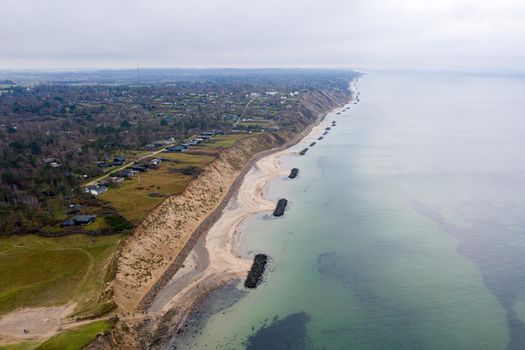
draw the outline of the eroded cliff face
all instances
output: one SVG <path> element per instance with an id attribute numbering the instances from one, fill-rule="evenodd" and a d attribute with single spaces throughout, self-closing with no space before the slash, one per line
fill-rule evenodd
<path id="1" fill-rule="evenodd" d="M 265 151 L 287 146 L 300 138 L 305 130 L 329 110 L 345 104 L 349 98 L 349 91 L 332 91 L 328 92 L 314 91 L 303 97 L 303 108 L 297 117 L 296 124 L 300 130 L 298 133 L 260 134 L 243 139 L 231 147 L 223 151 L 217 159 L 208 165 L 200 176 L 191 182 L 182 194 L 170 197 L 148 215 L 121 247 L 118 258 L 118 269 L 115 281 L 113 283 L 115 301 L 123 311 L 130 312 L 146 307 L 156 293 L 174 273 L 198 236 L 220 216 L 220 211 L 225 204 L 228 196 L 232 194 L 232 185 L 239 183 L 255 157 Z"/>

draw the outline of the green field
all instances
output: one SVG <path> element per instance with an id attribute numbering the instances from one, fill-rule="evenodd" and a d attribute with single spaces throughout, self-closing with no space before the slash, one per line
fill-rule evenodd
<path id="1" fill-rule="evenodd" d="M 202 147 L 206 148 L 210 148 L 221 149 L 230 147 L 233 145 L 238 141 L 249 136 L 248 134 L 234 134 L 230 135 L 218 135 L 213 138 L 213 142 L 206 143 L 202 144 L 201 148 Z"/>
<path id="2" fill-rule="evenodd" d="M 0 350 L 32 350 L 36 348 L 40 343 L 39 341 L 26 341 L 28 342 L 24 342 L 13 344 L 0 346 Z"/>
<path id="3" fill-rule="evenodd" d="M 91 315 L 108 311 L 113 305 L 110 301 L 110 296 L 102 296 L 101 292 L 106 282 L 112 278 L 110 264 L 122 235 L 94 237 L 82 235 L 73 235 L 65 237 L 47 238 L 35 236 L 15 236 L 0 239 L 0 263 L 2 267 L 0 271 L 0 315 L 21 307 L 62 305 L 74 301 L 78 304 L 75 314 L 79 316 Z M 183 174 L 184 169 L 191 167 L 201 169 L 214 160 L 221 151 L 248 135 L 239 135 L 217 136 L 211 141 L 184 153 L 164 153 L 160 156 L 170 160 L 162 163 L 159 169 L 140 174 L 119 188 L 110 190 L 98 197 L 114 206 L 120 214 L 135 224 L 140 222 L 145 215 L 170 195 L 181 193 L 196 174 Z M 86 227 L 87 231 L 107 228 L 108 223 L 101 219 Z"/>
<path id="4" fill-rule="evenodd" d="M 161 153 L 156 156 L 168 160 L 162 162 L 158 169 L 146 172 L 125 181 L 122 187 L 111 189 L 97 197 L 111 204 L 119 213 L 132 223 L 137 224 L 153 209 L 169 196 L 181 193 L 195 176 L 182 174 L 183 169 L 190 167 L 201 169 L 214 160 L 222 150 L 232 146 L 241 139 L 247 137 L 247 134 L 218 135 L 210 142 L 206 142 L 183 153 Z"/>
<path id="5" fill-rule="evenodd" d="M 21 307 L 51 306 L 77 302 L 75 316 L 81 318 L 105 313 L 115 307 L 110 295 L 103 295 L 102 291 L 106 282 L 112 279 L 114 274 L 113 257 L 122 235 L 94 237 L 82 235 L 73 235 L 57 238 L 45 238 L 37 236 L 19 236 L 0 239 L 0 263 L 2 267 L 0 271 L 0 315 Z M 184 153 L 163 153 L 156 156 L 165 158 L 158 169 L 149 171 L 124 182 L 120 188 L 112 189 L 97 197 L 110 203 L 120 214 L 133 223 L 137 224 L 154 208 L 170 195 L 181 193 L 200 170 L 210 163 L 224 150 L 249 135 L 243 134 L 216 136 L 213 141 L 204 143 Z M 11 350 L 40 349 L 81 349 L 95 338 L 97 334 L 108 331 L 113 326 L 107 321 L 98 321 L 60 334 L 39 345 L 34 342 L 25 342 L 0 348 Z M 106 228 L 109 223 L 101 219 L 86 227 L 87 231 Z M 124 153 L 127 158 L 144 156 L 147 152 Z M 190 167 L 198 171 L 194 174 L 182 173 Z"/>
<path id="6" fill-rule="evenodd" d="M 134 224 L 138 224 L 145 216 L 150 211 L 163 201 L 167 196 L 182 192 L 189 182 L 191 181 L 192 177 L 181 174 L 170 173 L 168 164 L 162 164 L 158 170 L 150 171 L 147 173 L 142 173 L 129 180 L 126 180 L 120 188 L 109 189 L 109 191 L 98 196 L 101 200 L 109 202 L 121 215 Z"/>
<path id="7" fill-rule="evenodd" d="M 66 331 L 49 339 L 35 349 L 38 350 L 81 350 L 92 341 L 96 338 L 98 334 L 105 334 L 113 328 L 113 322 L 103 320 L 90 323 L 77 328 Z"/>
<path id="8" fill-rule="evenodd" d="M 267 120 L 261 119 L 262 120 L 246 121 L 242 121 L 237 124 L 240 126 L 257 126 L 263 128 L 271 126 L 275 125 L 274 124 Z"/>
<path id="9" fill-rule="evenodd" d="M 35 236 L 16 236 L 4 238 L 0 238 L 0 281 L 0 315 L 21 307 L 28 307 L 62 305 L 74 301 L 78 303 L 75 313 L 79 315 L 83 315 L 95 313 L 103 308 L 108 308 L 108 298 L 102 297 L 101 293 L 106 281 L 112 278 L 112 258 L 122 236 L 117 235 L 98 237 L 93 237 L 82 235 L 73 235 L 59 238 L 46 238 Z"/>

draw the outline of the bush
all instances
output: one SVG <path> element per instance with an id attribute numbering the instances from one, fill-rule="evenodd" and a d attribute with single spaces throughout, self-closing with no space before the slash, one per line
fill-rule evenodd
<path id="1" fill-rule="evenodd" d="M 188 166 L 182 170 L 182 172 L 184 175 L 197 176 L 201 173 L 201 169 L 199 167 L 193 166 Z"/>
<path id="2" fill-rule="evenodd" d="M 117 231 L 121 231 L 133 228 L 133 225 L 127 220 L 122 216 L 117 214 L 113 214 L 105 218 L 111 227 L 112 230 Z"/>

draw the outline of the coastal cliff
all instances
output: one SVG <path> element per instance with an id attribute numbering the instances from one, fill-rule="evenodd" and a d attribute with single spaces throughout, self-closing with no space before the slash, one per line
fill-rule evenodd
<path id="1" fill-rule="evenodd" d="M 295 121 L 297 132 L 267 133 L 254 135 L 241 140 L 221 153 L 218 158 L 207 166 L 199 177 L 192 181 L 180 195 L 170 197 L 148 215 L 123 244 L 118 257 L 116 278 L 113 284 L 115 302 L 125 313 L 147 308 L 155 296 L 183 264 L 184 259 L 200 236 L 219 218 L 222 210 L 255 160 L 278 149 L 287 147 L 299 140 L 309 128 L 329 111 L 348 102 L 350 95 L 349 91 L 331 90 L 305 93 L 302 99 L 302 108 Z"/>

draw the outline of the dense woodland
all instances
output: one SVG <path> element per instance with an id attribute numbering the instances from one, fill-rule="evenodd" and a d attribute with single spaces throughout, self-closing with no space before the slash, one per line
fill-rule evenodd
<path id="1" fill-rule="evenodd" d="M 95 206 L 104 206 L 94 198 L 81 194 L 80 184 L 101 174 L 103 170 L 96 164 L 125 151 L 151 149 L 156 141 L 171 138 L 181 140 L 206 130 L 215 129 L 228 133 L 262 131 L 260 126 L 238 123 L 242 118 L 263 119 L 272 123 L 274 132 L 286 130 L 293 131 L 306 121 L 297 120 L 298 111 L 303 107 L 301 97 L 316 90 L 345 89 L 354 73 L 330 71 L 235 71 L 199 72 L 172 71 L 164 73 L 155 70 L 137 75 L 122 76 L 122 72 L 69 75 L 62 74 L 37 76 L 17 75 L 2 80 L 0 90 L 0 235 L 38 232 L 42 225 L 53 222 L 66 204 L 80 201 Z M 122 225 L 117 213 L 112 214 L 118 227 Z"/>

